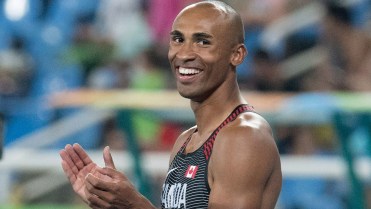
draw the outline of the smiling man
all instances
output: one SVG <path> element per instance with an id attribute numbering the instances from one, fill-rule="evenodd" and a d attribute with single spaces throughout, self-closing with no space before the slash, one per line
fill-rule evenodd
<path id="1" fill-rule="evenodd" d="M 281 189 L 282 177 L 279 156 L 270 126 L 262 117 L 258 115 L 241 95 L 236 78 L 236 67 L 241 64 L 247 53 L 244 43 L 243 25 L 240 16 L 229 6 L 222 2 L 216 1 L 206 1 L 190 5 L 181 11 L 173 23 L 168 57 L 177 83 L 177 88 L 181 96 L 190 99 L 190 104 L 195 116 L 196 125 L 183 133 L 178 138 L 172 150 L 169 165 L 169 170 L 164 183 L 161 198 L 161 208 L 220 209 L 274 209 Z M 78 144 L 72 146 L 68 145 L 60 152 L 62 159 L 62 166 L 74 189 L 91 208 L 156 208 L 140 194 L 128 180 L 125 175 L 116 170 L 108 148 L 104 149 L 104 159 L 107 167 L 101 168 L 97 166 Z"/>

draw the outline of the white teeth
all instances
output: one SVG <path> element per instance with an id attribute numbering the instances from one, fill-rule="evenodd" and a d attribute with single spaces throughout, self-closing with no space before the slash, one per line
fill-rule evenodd
<path id="1" fill-rule="evenodd" d="M 200 70 L 191 68 L 187 68 L 179 67 L 179 73 L 182 74 L 189 75 L 193 74 L 197 74 L 200 73 Z"/>

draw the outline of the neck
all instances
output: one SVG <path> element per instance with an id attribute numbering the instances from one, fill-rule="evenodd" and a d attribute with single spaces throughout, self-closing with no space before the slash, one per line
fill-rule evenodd
<path id="1" fill-rule="evenodd" d="M 243 103 L 247 103 L 240 93 L 237 82 L 234 86 L 227 91 L 216 91 L 209 97 L 205 100 L 201 102 L 191 101 L 191 107 L 194 113 L 197 127 L 199 135 L 210 134 L 233 110 L 238 105 Z"/>

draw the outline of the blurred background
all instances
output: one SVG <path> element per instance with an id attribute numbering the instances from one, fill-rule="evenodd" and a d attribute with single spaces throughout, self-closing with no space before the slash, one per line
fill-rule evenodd
<path id="1" fill-rule="evenodd" d="M 129 176 L 143 194 L 159 205 L 160 193 L 168 162 L 169 152 L 177 135 L 195 123 L 189 105 L 176 94 L 175 85 L 167 59 L 169 32 L 174 17 L 184 6 L 197 1 L 191 0 L 0 0 L 0 140 L 2 147 L 0 151 L 0 208 L 86 208 L 73 192 L 61 168 L 58 151 L 68 143 L 80 143 L 98 163 L 102 163 L 101 154 L 103 146 L 110 145 L 117 166 Z M 281 156 L 284 181 L 277 209 L 362 209 L 371 208 L 371 0 L 225 0 L 242 15 L 245 27 L 248 56 L 238 69 L 239 83 L 248 101 L 271 123 Z"/>

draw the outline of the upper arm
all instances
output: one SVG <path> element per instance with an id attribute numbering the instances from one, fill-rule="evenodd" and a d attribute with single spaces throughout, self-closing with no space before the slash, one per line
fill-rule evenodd
<path id="1" fill-rule="evenodd" d="M 249 209 L 274 208 L 275 203 L 281 186 L 280 182 L 274 183 L 268 182 L 273 178 L 278 181 L 281 181 L 280 165 L 278 153 L 271 131 L 267 124 L 243 124 L 240 126 L 227 127 L 225 131 L 220 133 L 215 144 L 210 162 L 209 172 L 209 179 L 211 191 L 209 201 L 209 208 L 247 208 Z"/>

